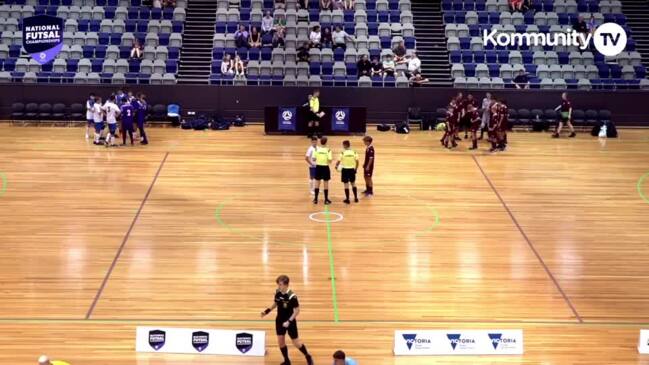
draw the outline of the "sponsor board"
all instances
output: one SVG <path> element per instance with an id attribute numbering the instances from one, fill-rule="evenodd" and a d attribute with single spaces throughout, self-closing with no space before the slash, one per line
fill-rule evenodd
<path id="1" fill-rule="evenodd" d="M 523 335 L 522 330 L 419 330 L 404 331 L 397 330 L 394 336 L 394 355 L 401 355 L 512 355 L 523 354 Z"/>
<path id="2" fill-rule="evenodd" d="M 641 354 L 649 354 L 649 330 L 640 330 L 640 334 L 638 348 L 638 352 Z"/>
<path id="3" fill-rule="evenodd" d="M 194 354 L 228 355 L 251 356 L 265 356 L 265 331 L 232 330 L 175 328 L 163 327 L 136 327 L 136 352 L 148 352 Z"/>

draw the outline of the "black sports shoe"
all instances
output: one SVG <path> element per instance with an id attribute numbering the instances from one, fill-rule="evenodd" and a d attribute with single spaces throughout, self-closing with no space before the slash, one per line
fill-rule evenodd
<path id="1" fill-rule="evenodd" d="M 311 202 L 313 202 L 313 204 L 318 204 L 318 200 L 315 199 Z"/>
<path id="2" fill-rule="evenodd" d="M 350 200 L 346 199 L 342 201 L 346 204 L 350 204 Z"/>
<path id="3" fill-rule="evenodd" d="M 355 203 L 358 203 L 359 201 L 358 197 L 357 199 L 356 197 L 354 200 Z"/>
<path id="4" fill-rule="evenodd" d="M 291 365 L 291 362 L 289 361 L 285 361 L 280 364 L 281 365 Z"/>
<path id="5" fill-rule="evenodd" d="M 478 148 L 476 147 L 470 147 L 469 150 L 475 150 Z"/>
<path id="6" fill-rule="evenodd" d="M 328 205 L 332 203 L 329 199 L 326 199 L 324 202 L 325 205 Z"/>
<path id="7" fill-rule="evenodd" d="M 559 138 L 559 134 L 555 133 L 552 135 L 552 138 Z"/>
<path id="8" fill-rule="evenodd" d="M 569 138 L 572 138 L 576 137 L 576 133 L 574 132 L 572 132 L 569 136 Z"/>

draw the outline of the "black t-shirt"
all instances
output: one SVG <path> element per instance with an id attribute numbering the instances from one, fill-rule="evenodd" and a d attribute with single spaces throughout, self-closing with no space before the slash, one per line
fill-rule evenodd
<path id="1" fill-rule="evenodd" d="M 364 74 L 369 74 L 372 68 L 372 64 L 368 61 L 370 60 L 361 60 L 359 61 L 358 62 L 357 67 L 359 74 L 363 75 Z"/>
<path id="2" fill-rule="evenodd" d="M 283 322 L 288 320 L 293 314 L 295 308 L 299 307 L 298 299 L 296 294 L 289 289 L 284 295 L 280 290 L 277 290 L 275 294 L 275 302 L 277 306 L 277 320 Z"/>
<path id="3" fill-rule="evenodd" d="M 527 74 L 522 74 L 524 75 L 517 75 L 514 80 L 515 83 L 520 84 L 526 84 L 529 82 Z"/>
<path id="4" fill-rule="evenodd" d="M 372 63 L 372 69 L 377 72 L 384 70 L 383 69 L 383 67 L 381 63 Z"/>
<path id="5" fill-rule="evenodd" d="M 576 21 L 573 26 L 573 29 L 577 32 L 582 33 L 586 33 L 588 30 L 587 25 L 585 21 Z"/>

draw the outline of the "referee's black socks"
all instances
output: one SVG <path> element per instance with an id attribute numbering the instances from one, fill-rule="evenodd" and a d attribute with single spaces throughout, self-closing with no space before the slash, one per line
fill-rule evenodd
<path id="1" fill-rule="evenodd" d="M 357 187 L 355 186 L 353 186 L 352 189 L 354 196 L 357 201 L 358 198 Z"/>
<path id="2" fill-rule="evenodd" d="M 349 202 L 349 190 L 350 189 L 346 188 L 344 190 L 347 202 L 348 200 Z"/>
<path id="3" fill-rule="evenodd" d="M 324 189 L 324 193 L 325 201 L 329 200 L 328 197 L 328 193 L 329 193 L 328 189 Z"/>
<path id="4" fill-rule="evenodd" d="M 284 360 L 286 363 L 290 363 L 290 360 L 288 356 L 288 349 L 285 345 L 284 347 L 280 347 L 280 350 L 283 356 Z"/>
<path id="5" fill-rule="evenodd" d="M 316 202 L 318 201 L 319 191 L 320 189 L 319 188 L 315 188 L 314 191 L 314 201 Z"/>
<path id="6" fill-rule="evenodd" d="M 303 344 L 299 349 L 301 353 L 302 353 L 306 356 L 304 357 L 310 357 L 310 355 L 307 350 L 305 345 Z"/>

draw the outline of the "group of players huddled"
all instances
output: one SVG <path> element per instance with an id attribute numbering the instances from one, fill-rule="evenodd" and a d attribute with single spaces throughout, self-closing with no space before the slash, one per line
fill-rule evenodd
<path id="1" fill-rule="evenodd" d="M 457 141 L 461 140 L 459 134 L 462 129 L 464 132 L 464 138 L 467 139 L 469 130 L 471 133 L 472 147 L 468 149 L 473 150 L 478 149 L 478 140 L 482 140 L 486 130 L 488 136 L 488 140 L 491 144 L 490 152 L 505 151 L 507 144 L 508 109 L 506 100 L 493 98 L 490 93 L 487 93 L 479 110 L 473 95 L 469 94 L 465 97 L 460 91 L 450 102 L 447 108 L 445 126 L 445 133 L 440 141 L 444 147 L 451 149 L 457 147 Z"/>
<path id="2" fill-rule="evenodd" d="M 94 139 L 93 143 L 96 145 L 105 145 L 106 147 L 117 146 L 114 139 L 119 138 L 118 129 L 118 120 L 121 121 L 119 131 L 122 137 L 122 145 L 126 145 L 126 136 L 129 136 L 131 145 L 134 145 L 134 134 L 137 141 L 138 139 L 143 146 L 149 143 L 144 129 L 148 108 L 145 95 L 140 93 L 135 96 L 132 91 L 126 93 L 120 90 L 115 93 L 110 95 L 102 105 L 102 98 L 91 93 L 86 102 L 86 113 L 87 125 L 85 138 L 90 139 L 90 132 L 94 127 Z"/>

